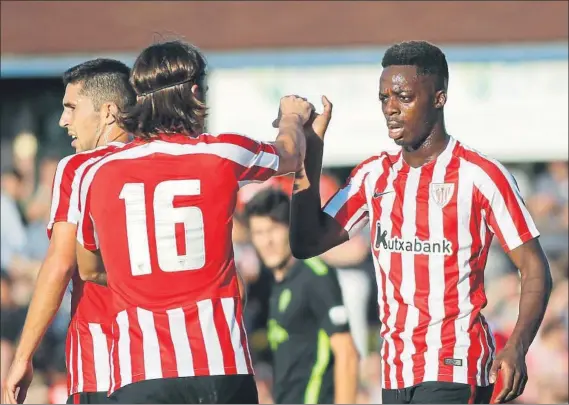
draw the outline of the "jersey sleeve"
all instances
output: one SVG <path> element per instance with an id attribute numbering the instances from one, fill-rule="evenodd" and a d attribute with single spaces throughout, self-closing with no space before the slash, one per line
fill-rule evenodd
<path id="1" fill-rule="evenodd" d="M 82 246 L 91 251 L 99 250 L 99 242 L 90 208 L 90 198 L 92 189 L 91 187 L 95 169 L 93 169 L 94 164 L 85 169 L 84 173 L 79 180 L 79 212 L 80 210 L 77 234 L 77 240 Z"/>
<path id="2" fill-rule="evenodd" d="M 351 238 L 369 223 L 369 213 L 365 189 L 365 179 L 369 173 L 364 162 L 353 169 L 344 186 L 337 191 L 324 206 L 324 212 L 334 218 L 348 233 Z"/>
<path id="3" fill-rule="evenodd" d="M 478 187 L 482 195 L 482 207 L 485 208 L 489 228 L 497 237 L 505 252 L 510 251 L 532 239 L 538 237 L 540 234 L 523 200 L 517 184 L 514 178 L 504 166 L 498 162 L 489 162 L 482 168 L 483 175 Z"/>
<path id="4" fill-rule="evenodd" d="M 58 164 L 54 178 L 52 190 L 52 197 L 49 221 L 47 227 L 47 232 L 48 238 L 51 238 L 52 230 L 55 223 L 60 222 L 65 222 L 77 224 L 79 219 L 79 213 L 77 209 L 76 199 L 72 195 L 78 191 L 72 187 L 76 173 L 76 155 L 71 155 L 61 160 Z"/>
<path id="5" fill-rule="evenodd" d="M 275 175 L 279 166 L 279 157 L 276 149 L 274 145 L 270 143 L 258 141 L 243 135 L 233 134 L 221 134 L 217 137 L 220 142 L 227 144 L 230 151 L 230 157 L 236 164 L 236 176 L 241 187 L 249 182 L 260 181 L 264 181 Z"/>
<path id="6" fill-rule="evenodd" d="M 344 304 L 341 290 L 335 269 L 331 268 L 319 258 L 312 258 L 304 261 L 310 267 L 314 274 L 313 282 L 310 286 L 310 292 L 309 297 L 310 307 L 318 320 L 320 328 L 322 329 L 330 336 L 336 333 L 350 332 L 349 318 L 347 310 Z"/>

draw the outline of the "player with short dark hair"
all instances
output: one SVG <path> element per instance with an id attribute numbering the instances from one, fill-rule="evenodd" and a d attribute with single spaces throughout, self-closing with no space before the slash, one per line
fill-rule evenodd
<path id="1" fill-rule="evenodd" d="M 497 373 L 501 372 L 505 388 L 496 396 L 499 402 L 508 402 L 522 394 L 527 380 L 525 356 L 541 323 L 551 289 L 551 277 L 547 260 L 538 240 L 539 233 L 523 202 L 515 180 L 501 163 L 466 146 L 447 133 L 444 121 L 444 107 L 447 101 L 448 67 L 444 53 L 437 47 L 424 41 L 408 41 L 392 46 L 385 52 L 379 90 L 379 99 L 390 137 L 401 149 L 394 152 L 383 152 L 364 161 L 354 169 L 345 185 L 321 209 L 318 185 L 322 162 L 323 137 L 331 115 L 331 105 L 313 121 L 313 134 L 307 137 L 308 150 L 303 170 L 297 173 L 292 203 L 291 242 L 294 255 L 299 258 L 315 256 L 345 241 L 369 223 L 371 230 L 371 242 L 379 294 L 384 384 L 383 403 L 489 403 Z M 521 295 L 518 321 L 505 347 L 495 357 L 495 346 L 491 331 L 481 311 L 486 304 L 484 289 L 484 271 L 489 247 L 494 234 L 521 274 Z"/>
<path id="2" fill-rule="evenodd" d="M 81 184 L 81 205 L 84 209 L 78 232 L 78 258 L 81 277 L 86 280 L 100 280 L 102 258 L 112 296 L 113 339 L 111 353 L 112 381 L 110 391 L 111 399 L 116 402 L 179 403 L 256 403 L 258 398 L 243 320 L 243 309 L 232 250 L 232 218 L 239 186 L 251 181 L 260 181 L 299 169 L 305 153 L 304 125 L 314 109 L 305 99 L 294 96 L 285 97 L 280 101 L 283 115 L 275 143 L 260 142 L 234 133 L 214 135 L 204 133 L 205 59 L 196 47 L 179 41 L 151 45 L 143 50 L 134 63 L 130 79 L 137 96 L 137 104 L 122 115 L 125 128 L 132 130 L 135 140 L 114 154 L 110 154 L 93 165 L 86 171 Z"/>
<path id="3" fill-rule="evenodd" d="M 70 68 L 63 75 L 65 90 L 62 113 L 59 124 L 68 131 L 77 154 L 66 157 L 59 162 L 54 179 L 50 219 L 48 225 L 49 249 L 40 270 L 25 323 L 11 369 L 7 378 L 3 395 L 3 403 L 23 403 L 33 375 L 32 358 L 38 346 L 59 308 L 67 286 L 71 279 L 73 284 L 71 318 L 66 341 L 66 357 L 69 403 L 101 403 L 106 400 L 110 382 L 109 356 L 111 331 L 107 316 L 110 294 L 106 288 L 82 281 L 76 271 L 76 234 L 79 215 L 79 181 L 84 169 L 107 153 L 123 145 L 128 139 L 128 135 L 118 124 L 117 118 L 122 110 L 135 102 L 135 94 L 128 81 L 130 69 L 122 62 L 110 59 L 95 59 Z"/>
<path id="4" fill-rule="evenodd" d="M 317 258 L 297 260 L 292 256 L 288 236 L 289 232 L 290 198 L 282 191 L 271 188 L 258 192 L 245 206 L 245 215 L 251 236 L 251 241 L 265 266 L 271 270 L 275 279 L 269 301 L 268 340 L 273 353 L 273 397 L 276 403 L 355 403 L 358 380 L 358 355 L 351 335 L 347 309 L 344 305 L 336 270 Z"/>

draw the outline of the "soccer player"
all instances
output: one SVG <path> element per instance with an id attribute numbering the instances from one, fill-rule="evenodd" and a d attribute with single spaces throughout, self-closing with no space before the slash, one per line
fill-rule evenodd
<path id="1" fill-rule="evenodd" d="M 59 124 L 68 131 L 77 154 L 62 159 L 58 165 L 54 181 L 50 220 L 48 225 L 49 249 L 41 268 L 13 363 L 8 375 L 3 395 L 3 403 L 23 403 L 33 375 L 32 358 L 40 342 L 61 304 L 65 290 L 71 279 L 73 284 L 71 320 L 67 334 L 66 349 L 69 403 L 101 403 L 106 400 L 110 382 L 110 373 L 108 365 L 110 330 L 106 317 L 110 295 L 107 289 L 95 284 L 82 282 L 76 270 L 76 234 L 78 217 L 79 177 L 86 166 L 127 141 L 129 135 L 117 125 L 118 111 L 136 102 L 134 91 L 128 82 L 130 69 L 120 61 L 107 59 L 94 59 L 71 68 L 62 75 L 65 88 L 62 113 Z"/>
<path id="2" fill-rule="evenodd" d="M 303 171 L 296 173 L 291 217 L 291 245 L 294 256 L 301 258 L 315 256 L 347 240 L 366 224 L 370 223 L 372 248 L 379 292 L 384 385 L 383 396 L 384 403 L 488 403 L 492 393 L 492 386 L 500 371 L 504 386 L 496 399 L 500 402 L 511 401 L 522 393 L 527 379 L 525 357 L 540 325 L 551 289 L 551 278 L 547 260 L 537 238 L 539 234 L 523 202 L 515 181 L 502 164 L 466 146 L 446 132 L 443 111 L 447 100 L 448 68 L 445 56 L 438 47 L 423 41 L 409 41 L 392 46 L 383 55 L 379 97 L 390 137 L 402 150 L 393 153 L 383 152 L 366 160 L 354 169 L 345 186 L 321 210 L 318 186 L 322 160 L 323 136 L 330 118 L 331 106 L 328 102 L 324 114 L 316 118 L 312 127 L 315 133 L 307 138 L 307 153 Z M 495 235 L 521 274 L 521 295 L 518 321 L 505 347 L 495 356 L 495 346 L 492 334 L 481 311 L 486 304 L 483 281 L 488 249 Z"/>
<path id="3" fill-rule="evenodd" d="M 81 277 L 86 280 L 101 280 L 101 257 L 105 263 L 107 282 L 112 294 L 113 337 L 111 351 L 111 400 L 121 403 L 257 403 L 258 398 L 242 315 L 243 310 L 232 251 L 232 217 L 240 184 L 252 181 L 263 181 L 273 176 L 299 170 L 305 155 L 304 123 L 311 117 L 313 106 L 295 95 L 281 99 L 282 116 L 277 137 L 274 143 L 259 142 L 241 135 L 226 133 L 215 136 L 204 133 L 206 61 L 198 49 L 179 40 L 151 45 L 136 58 L 131 74 L 131 83 L 137 95 L 137 104 L 122 117 L 123 126 L 136 137 L 134 141 L 100 160 L 86 170 L 81 183 L 80 204 L 83 209 L 78 229 L 78 261 Z"/>
<path id="4" fill-rule="evenodd" d="M 245 205 L 245 213 L 253 244 L 265 266 L 273 271 L 275 282 L 272 288 L 269 303 L 268 340 L 273 353 L 273 371 L 274 375 L 273 396 L 276 403 L 297 404 L 332 403 L 355 404 L 358 380 L 358 354 L 351 335 L 347 309 L 344 305 L 340 287 L 335 269 L 328 266 L 319 258 L 296 260 L 292 255 L 289 242 L 290 199 L 283 191 L 271 188 L 259 192 Z"/>

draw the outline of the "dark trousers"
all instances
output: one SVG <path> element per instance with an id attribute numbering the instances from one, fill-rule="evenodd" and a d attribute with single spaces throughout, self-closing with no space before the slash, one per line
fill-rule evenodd
<path id="1" fill-rule="evenodd" d="M 77 393 L 70 396 L 69 397 L 66 403 L 69 404 L 106 404 L 110 402 L 107 396 L 107 391 L 103 392 L 87 392 Z"/>
<path id="2" fill-rule="evenodd" d="M 485 387 L 470 386 L 466 384 L 443 382 L 425 382 L 408 388 L 400 389 L 386 389 L 382 390 L 383 404 L 489 404 L 493 391 L 493 385 Z"/>
<path id="3" fill-rule="evenodd" d="M 112 403 L 147 404 L 258 404 L 258 395 L 254 375 L 229 375 L 227 376 L 209 376 L 170 378 L 147 380 L 130 384 L 118 389 L 108 398 Z"/>

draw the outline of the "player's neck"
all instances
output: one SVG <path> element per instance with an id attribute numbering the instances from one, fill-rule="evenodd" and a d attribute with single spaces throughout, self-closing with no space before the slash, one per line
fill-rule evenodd
<path id="1" fill-rule="evenodd" d="M 297 260 L 291 254 L 289 258 L 280 266 L 277 268 L 273 270 L 275 280 L 280 283 L 286 276 Z"/>
<path id="2" fill-rule="evenodd" d="M 121 128 L 117 126 L 113 127 L 107 137 L 107 144 L 114 142 L 116 142 L 127 143 L 129 139 L 129 134 Z"/>
<path id="3" fill-rule="evenodd" d="M 403 158 L 408 165 L 416 168 L 424 165 L 436 159 L 445 149 L 449 141 L 450 135 L 446 131 L 443 119 L 433 127 L 431 132 L 417 148 L 403 148 L 402 155 L 403 153 Z"/>

